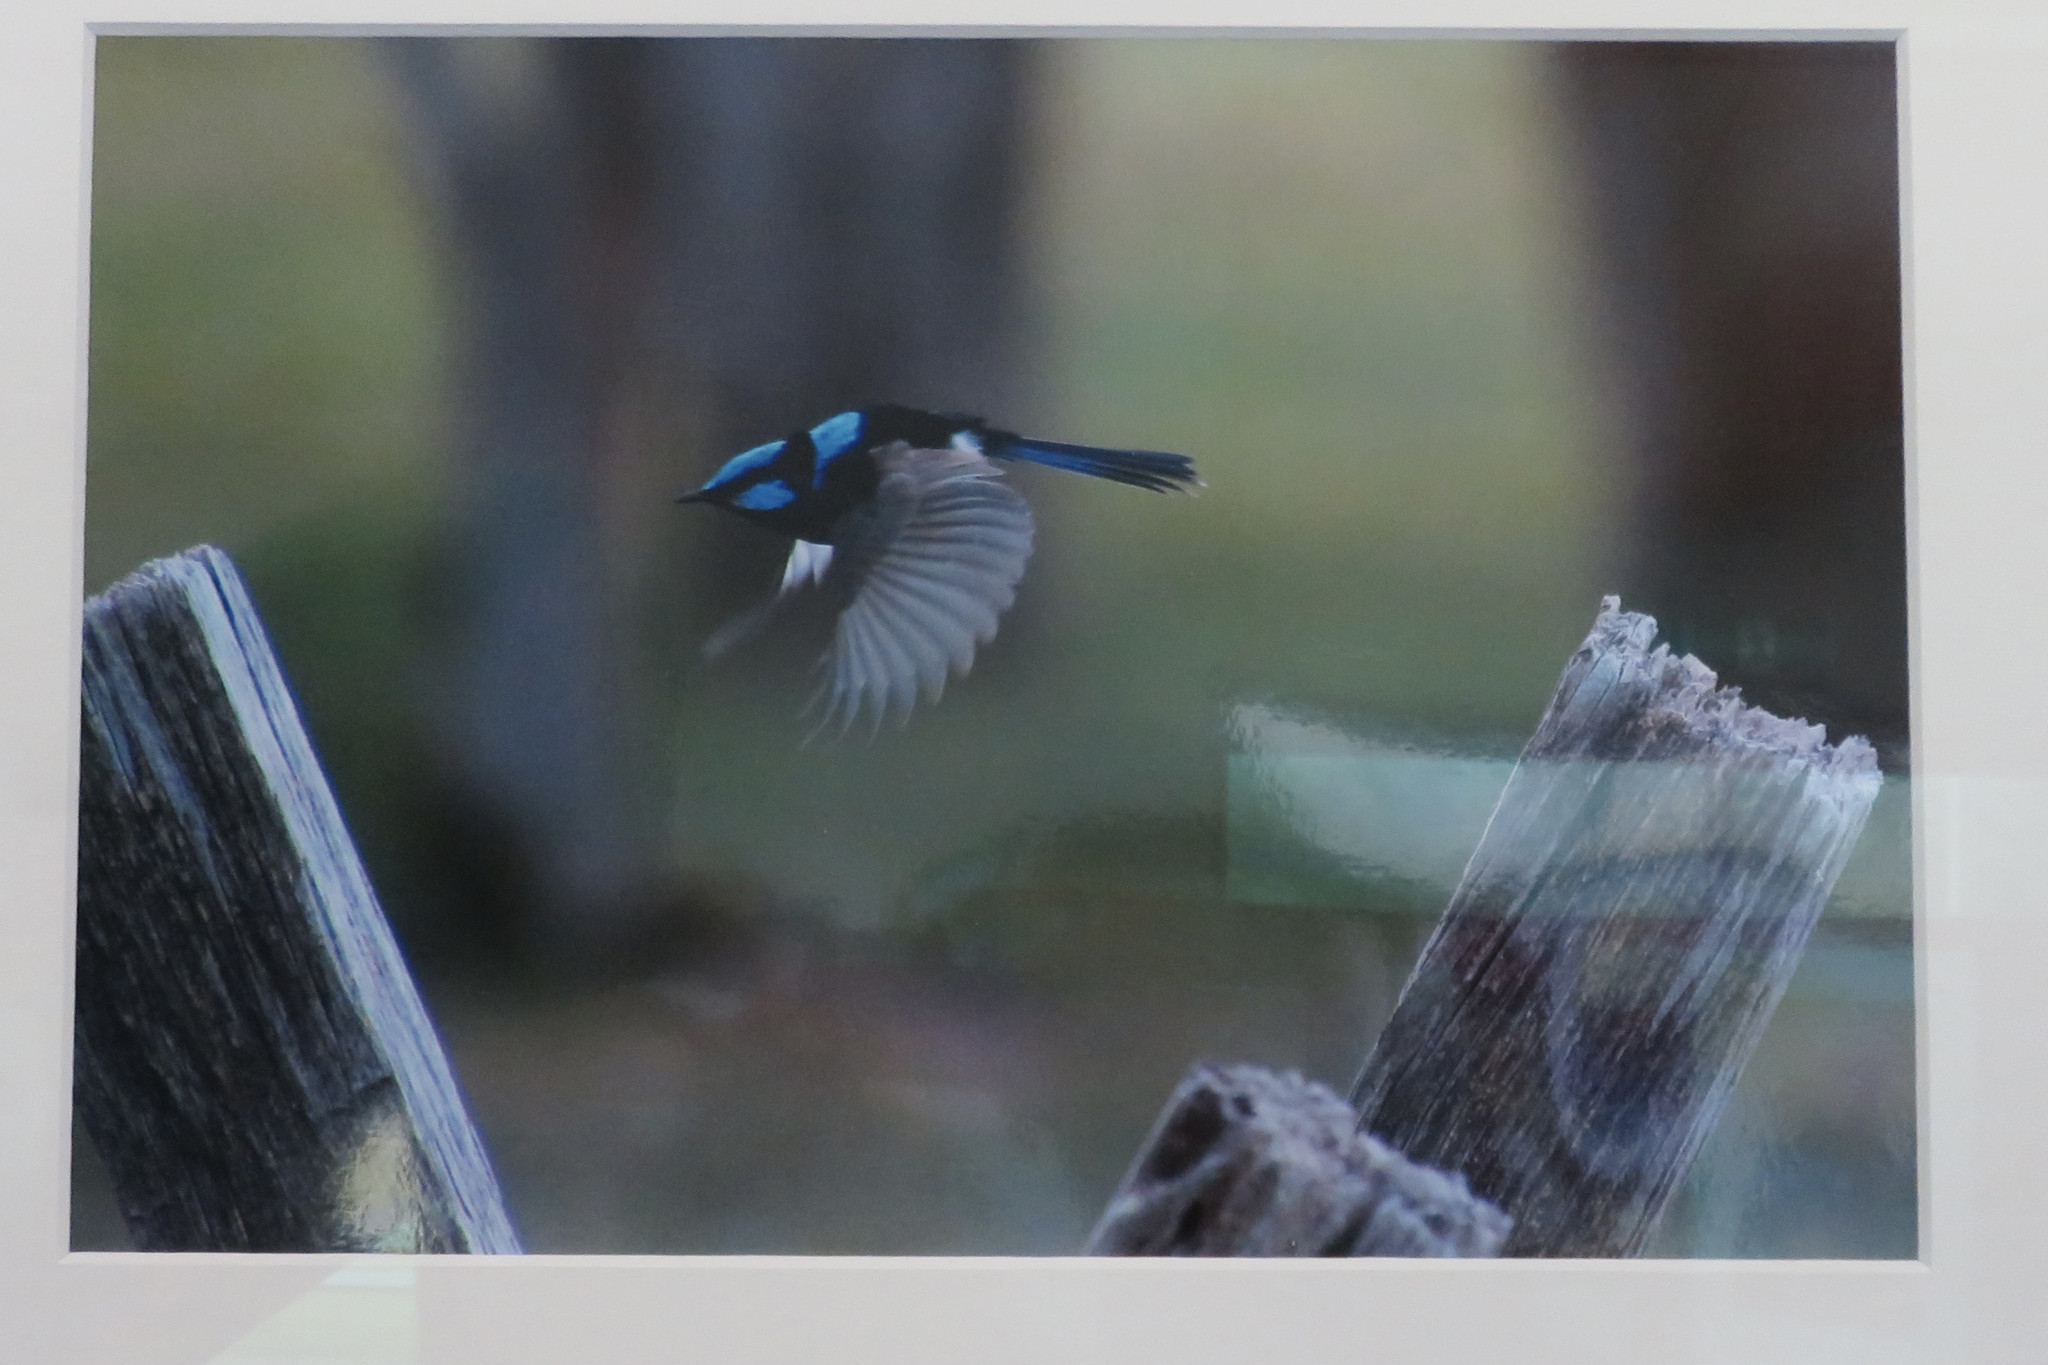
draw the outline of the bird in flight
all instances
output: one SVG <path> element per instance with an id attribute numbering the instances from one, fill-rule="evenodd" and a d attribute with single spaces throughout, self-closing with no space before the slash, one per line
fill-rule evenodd
<path id="1" fill-rule="evenodd" d="M 1188 491 L 1200 485 L 1192 460 L 1174 453 L 1089 447 L 1034 439 L 990 427 L 978 418 L 885 405 L 839 413 L 807 429 L 737 454 L 680 503 L 707 503 L 794 540 L 777 592 L 721 629 L 704 648 L 714 658 L 763 625 L 778 603 L 811 586 L 825 592 L 836 613 L 831 642 L 819 663 L 826 676 L 811 705 L 823 707 L 818 729 L 843 733 L 865 715 L 877 727 L 886 714 L 905 720 L 919 695 L 936 702 L 949 674 L 966 675 L 977 648 L 994 638 L 999 615 L 1011 605 L 1033 547 L 1034 521 L 1026 501 L 1003 480 L 994 460 L 1027 461 L 1156 491 Z"/>

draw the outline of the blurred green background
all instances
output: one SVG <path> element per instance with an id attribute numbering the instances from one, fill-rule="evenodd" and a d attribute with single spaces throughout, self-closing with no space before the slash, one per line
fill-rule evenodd
<path id="1" fill-rule="evenodd" d="M 874 743 L 801 748 L 806 655 L 793 644 L 702 667 L 693 652 L 719 613 L 690 575 L 725 529 L 664 501 L 725 453 L 689 424 L 647 436 L 625 584 L 667 892 L 623 926 L 604 960 L 567 969 L 462 876 L 436 773 L 464 407 L 462 293 L 386 52 L 363 40 L 113 38 L 97 44 L 85 591 L 96 592 L 149 557 L 212 541 L 243 564 L 387 908 L 412 954 L 532 1251 L 1063 1253 L 1077 1248 L 1176 1078 L 1196 1057 L 1296 1067 L 1343 1090 L 1363 1058 L 1512 758 L 1627 559 L 1616 529 L 1637 486 L 1594 320 L 1589 210 L 1537 44 L 1070 39 L 1037 45 L 1020 227 L 1022 313 L 1005 425 L 1056 438 L 1179 450 L 1196 458 L 1209 487 L 1181 500 L 1021 470 L 1040 525 L 1039 549 L 1004 631 L 940 703 Z M 1916 1240 L 1908 826 L 1898 777 L 1782 1011 L 1655 1250 L 1664 1255 L 1913 1256 Z M 1439 777 L 1429 856 L 1333 847 L 1248 774 L 1263 759 L 1261 718 L 1327 736 L 1329 753 L 1420 756 Z M 73 1245 L 117 1246 L 122 1235 L 81 1140 Z M 793 410 L 763 440 L 825 415 Z"/>

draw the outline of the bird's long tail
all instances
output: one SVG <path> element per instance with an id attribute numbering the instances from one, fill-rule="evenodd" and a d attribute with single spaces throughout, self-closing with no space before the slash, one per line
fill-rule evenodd
<path id="1" fill-rule="evenodd" d="M 1188 491 L 1201 485 L 1192 460 L 1185 456 L 1159 451 L 1108 449 L 992 433 L 985 453 L 996 458 L 1020 460 L 1081 473 L 1155 491 Z"/>

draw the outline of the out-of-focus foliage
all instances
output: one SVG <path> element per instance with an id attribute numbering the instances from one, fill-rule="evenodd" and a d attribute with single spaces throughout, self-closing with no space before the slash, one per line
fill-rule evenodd
<path id="1" fill-rule="evenodd" d="M 88 591 L 96 590 L 146 558 L 212 535 L 239 552 L 296 528 L 358 514 L 388 525 L 431 497 L 444 436 L 440 325 L 433 251 L 404 162 L 401 130 L 362 45 L 318 40 L 102 39 L 96 84 L 90 373 Z"/>
<path id="2" fill-rule="evenodd" d="M 1072 52 L 1048 106 L 1045 217 L 1036 241 L 1048 294 L 1048 387 L 1063 428 L 1197 453 L 1214 491 L 1191 511 L 1162 518 L 1075 490 L 1060 510 L 1112 560 L 1066 563 L 1075 579 L 1103 576 L 1157 598 L 1133 605 L 1062 582 L 1045 594 L 1114 620 L 1083 620 L 1080 640 L 1113 648 L 1134 621 L 1155 620 L 1174 640 L 1175 665 L 1149 677 L 1192 689 L 1265 678 L 1345 709 L 1418 716 L 1450 733 L 1526 728 L 1557 669 L 1556 639 L 1582 627 L 1603 555 L 1597 528 L 1611 511 L 1575 303 L 1570 194 L 1531 50 L 1489 46 L 1207 42 L 1085 45 Z"/>

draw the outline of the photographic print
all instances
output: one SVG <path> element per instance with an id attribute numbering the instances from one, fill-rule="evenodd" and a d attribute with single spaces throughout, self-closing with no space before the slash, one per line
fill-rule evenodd
<path id="1" fill-rule="evenodd" d="M 1918 1249 L 1897 61 L 1889 42 L 1580 42 L 1231 38 L 134 38 L 98 40 L 94 91 L 74 1249 L 396 1250 L 699 1254 L 1914 1257 Z"/>

